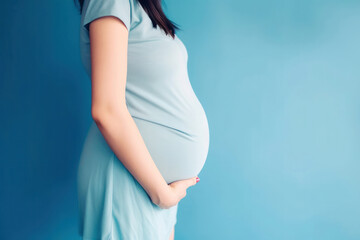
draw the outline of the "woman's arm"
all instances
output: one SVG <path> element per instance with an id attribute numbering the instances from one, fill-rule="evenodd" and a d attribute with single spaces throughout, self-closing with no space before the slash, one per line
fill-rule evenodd
<path id="1" fill-rule="evenodd" d="M 121 20 L 112 16 L 108 16 L 99 18 L 90 23 L 89 29 L 90 33 L 91 65 L 92 98 L 91 113 L 93 118 L 106 141 L 117 157 L 142 186 L 146 191 L 154 204 L 160 205 L 162 196 L 169 196 L 169 186 L 164 179 L 158 169 L 151 157 L 149 152 L 137 127 L 127 108 L 125 100 L 125 91 L 127 71 L 127 60 L 128 30 Z"/>

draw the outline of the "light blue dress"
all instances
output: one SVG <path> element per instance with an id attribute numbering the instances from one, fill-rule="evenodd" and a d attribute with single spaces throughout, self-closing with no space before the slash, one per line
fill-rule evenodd
<path id="1" fill-rule="evenodd" d="M 209 128 L 207 118 L 203 108 L 196 96 L 189 81 L 187 69 L 188 53 L 183 43 L 177 36 L 173 39 L 159 28 L 153 28 L 151 20 L 137 0 L 85 0 L 80 25 L 80 44 L 81 56 L 86 72 L 91 80 L 91 68 L 88 24 L 96 18 L 109 15 L 117 17 L 123 21 L 128 30 L 128 61 L 126 91 L 126 103 L 129 111 L 135 122 L 154 161 L 167 183 L 196 176 L 200 173 L 206 161 L 209 145 Z M 144 189 L 123 165 L 107 144 L 96 124 L 92 122 L 83 146 L 78 169 L 79 231 L 84 240 L 168 240 L 177 219 L 178 204 L 168 209 L 162 209 L 153 203 Z"/>

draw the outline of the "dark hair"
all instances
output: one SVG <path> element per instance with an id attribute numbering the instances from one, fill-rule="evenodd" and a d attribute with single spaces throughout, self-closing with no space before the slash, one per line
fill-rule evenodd
<path id="1" fill-rule="evenodd" d="M 134 0 L 139 2 L 151 20 L 154 28 L 158 25 L 161 29 L 163 29 L 166 34 L 170 34 L 174 39 L 175 37 L 175 29 L 180 30 L 178 26 L 176 26 L 177 24 L 168 19 L 162 9 L 161 0 Z M 79 3 L 80 7 L 80 15 L 82 12 L 83 8 L 84 0 L 74 0 L 74 1 Z M 102 0 L 97 0 L 100 1 Z"/>

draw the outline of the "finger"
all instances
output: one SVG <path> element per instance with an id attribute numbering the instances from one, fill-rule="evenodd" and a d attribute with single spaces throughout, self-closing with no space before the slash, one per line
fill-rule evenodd
<path id="1" fill-rule="evenodd" d="M 194 177 L 189 179 L 188 178 L 187 183 L 189 187 L 195 185 L 196 183 L 196 177 Z"/>

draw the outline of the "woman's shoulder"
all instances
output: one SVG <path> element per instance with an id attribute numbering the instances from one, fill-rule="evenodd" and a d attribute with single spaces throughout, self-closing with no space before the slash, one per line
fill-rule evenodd
<path id="1" fill-rule="evenodd" d="M 120 19 L 128 29 L 130 31 L 132 24 L 137 21 L 138 17 L 137 16 L 140 10 L 140 3 L 136 0 L 84 0 L 83 10 L 81 16 L 81 26 L 88 31 L 89 23 L 98 18 L 106 16 L 114 16 Z"/>

